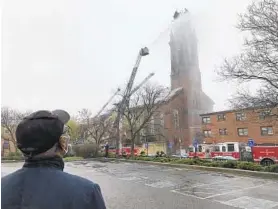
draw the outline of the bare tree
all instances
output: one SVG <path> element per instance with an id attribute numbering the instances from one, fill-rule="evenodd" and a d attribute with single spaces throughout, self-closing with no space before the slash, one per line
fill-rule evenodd
<path id="1" fill-rule="evenodd" d="M 92 114 L 90 110 L 86 109 L 82 109 L 79 113 L 79 118 L 81 123 L 80 127 L 81 125 L 85 134 L 86 132 L 87 137 L 93 139 L 96 145 L 97 149 L 95 150 L 95 154 L 97 154 L 100 144 L 111 134 L 113 122 L 112 118 L 108 115 L 102 115 L 96 118 L 97 117 L 92 117 Z"/>
<path id="2" fill-rule="evenodd" d="M 160 112 L 158 110 L 165 97 L 165 88 L 159 86 L 151 85 L 147 85 L 142 87 L 139 91 L 132 96 L 128 105 L 127 106 L 126 110 L 123 114 L 123 119 L 127 121 L 128 131 L 130 135 L 131 145 L 131 155 L 134 156 L 134 152 L 135 140 L 138 135 L 142 129 L 147 128 L 150 124 L 151 118 Z"/>
<path id="3" fill-rule="evenodd" d="M 247 83 L 251 81 L 259 82 L 260 87 L 255 94 L 251 94 L 248 90 L 242 90 L 230 101 L 232 106 L 239 109 L 246 108 L 262 108 L 277 109 L 278 105 L 278 0 L 261 0 L 259 1 L 255 1 L 248 6 L 246 13 L 240 15 L 237 27 L 241 32 L 247 32 L 247 37 L 244 42 L 243 50 L 239 55 L 229 59 L 225 59 L 221 67 L 219 68 L 218 73 L 223 80 L 233 81 L 237 81 L 240 83 Z"/>
<path id="4" fill-rule="evenodd" d="M 2 137 L 5 139 L 12 141 L 16 147 L 16 139 L 15 134 L 16 128 L 19 123 L 23 118 L 29 114 L 29 112 L 27 112 L 23 113 L 11 108 L 7 107 L 1 107 L 1 125 L 4 129 L 4 132 L 1 133 L 1 137 Z M 5 130 L 7 131 L 8 135 L 8 137 L 5 136 Z"/>
<path id="5" fill-rule="evenodd" d="M 91 122 L 93 115 L 92 117 L 92 113 L 89 109 L 83 108 L 82 110 L 78 111 L 78 116 L 77 116 L 79 124 L 80 124 L 79 127 L 79 135 L 83 137 L 82 138 L 86 139 L 87 138 L 89 134 L 88 130 L 92 123 L 92 120 Z"/>

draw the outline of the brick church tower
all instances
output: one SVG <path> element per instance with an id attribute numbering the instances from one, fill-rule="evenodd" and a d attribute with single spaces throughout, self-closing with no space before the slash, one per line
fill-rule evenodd
<path id="1" fill-rule="evenodd" d="M 198 47 L 197 38 L 194 29 L 191 24 L 189 11 L 185 10 L 181 12 L 175 12 L 174 17 L 173 26 L 170 35 L 170 43 L 169 41 L 171 56 L 171 90 L 179 89 L 183 88 L 179 96 L 181 98 L 179 105 L 175 104 L 175 107 L 170 109 L 177 109 L 180 123 L 180 132 L 182 132 L 182 139 L 180 139 L 182 145 L 186 147 L 191 144 L 196 133 L 200 131 L 201 123 L 201 119 L 199 115 L 203 113 L 212 111 L 214 103 L 202 90 L 201 73 L 200 74 L 198 55 Z"/>

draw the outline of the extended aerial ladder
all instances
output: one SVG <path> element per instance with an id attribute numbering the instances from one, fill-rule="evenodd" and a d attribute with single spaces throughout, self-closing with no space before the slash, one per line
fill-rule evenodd
<path id="1" fill-rule="evenodd" d="M 95 117 L 97 118 L 101 113 L 107 106 L 112 100 L 120 91 L 120 88 L 117 89 L 117 90 L 110 98 L 99 111 L 96 115 Z"/>
<path id="2" fill-rule="evenodd" d="M 130 93 L 129 97 L 133 94 L 143 85 L 153 76 L 154 76 L 154 73 L 150 73 L 142 82 L 133 89 L 132 90 Z"/>
<path id="3" fill-rule="evenodd" d="M 120 145 L 120 124 L 121 118 L 127 106 L 131 95 L 132 89 L 134 82 L 141 60 L 142 57 L 147 55 L 149 54 L 149 50 L 146 46 L 145 48 L 141 48 L 138 55 L 135 65 L 133 68 L 130 78 L 124 93 L 122 101 L 119 103 L 118 107 L 117 116 L 114 122 L 113 127 L 116 129 L 115 133 L 116 143 L 116 153 L 117 157 L 119 155 Z"/>
<path id="4" fill-rule="evenodd" d="M 153 76 L 154 76 L 155 73 L 150 73 L 144 80 L 133 89 L 132 90 L 129 96 L 130 97 L 142 86 Z M 117 108 L 115 107 L 110 110 L 112 112 L 116 111 Z M 115 103 L 114 105 L 118 107 L 121 102 L 121 100 L 119 103 Z"/>

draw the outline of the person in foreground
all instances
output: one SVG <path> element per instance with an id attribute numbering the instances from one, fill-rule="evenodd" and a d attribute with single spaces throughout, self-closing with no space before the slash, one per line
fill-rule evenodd
<path id="1" fill-rule="evenodd" d="M 63 172 L 64 164 L 62 157 L 67 152 L 68 140 L 65 136 L 65 124 L 69 121 L 70 117 L 68 113 L 62 110 L 56 110 L 54 111 L 38 111 L 33 113 L 21 121 L 16 130 L 17 145 L 26 158 L 23 167 L 15 172 L 3 177 L 1 181 L 1 209 L 8 209 L 24 208 L 29 209 L 106 209 L 106 208 L 99 185 L 92 182 L 84 178 Z"/>

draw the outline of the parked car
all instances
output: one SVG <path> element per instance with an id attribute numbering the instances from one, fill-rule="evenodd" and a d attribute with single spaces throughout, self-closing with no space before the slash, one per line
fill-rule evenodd
<path id="1" fill-rule="evenodd" d="M 183 155 L 171 155 L 171 157 L 176 158 L 188 158 L 190 157 L 186 154 L 181 154 Z"/>
<path id="2" fill-rule="evenodd" d="M 216 156 L 212 158 L 212 160 L 217 161 L 226 161 L 230 160 L 234 161 L 238 159 L 233 158 L 235 157 L 229 156 Z"/>

